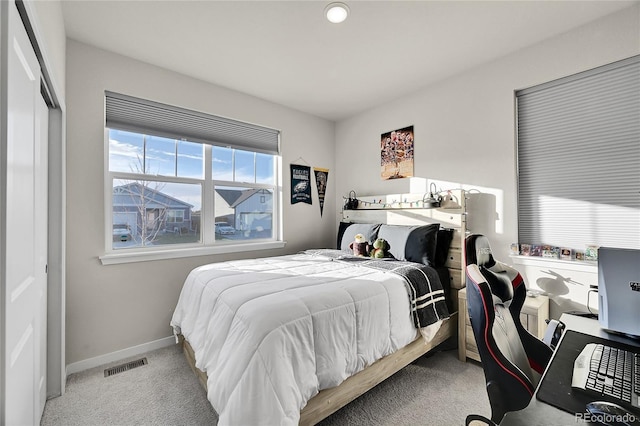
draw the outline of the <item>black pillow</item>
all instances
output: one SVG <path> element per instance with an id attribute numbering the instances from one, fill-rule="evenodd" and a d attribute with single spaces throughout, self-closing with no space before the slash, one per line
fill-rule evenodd
<path id="1" fill-rule="evenodd" d="M 377 235 L 380 224 L 364 224 L 356 223 L 340 222 L 337 240 L 337 249 L 345 251 L 350 251 L 349 245 L 354 241 L 356 234 L 362 234 L 368 242 L 373 243 L 377 237 Z"/>
<path id="2" fill-rule="evenodd" d="M 344 222 L 340 221 L 337 236 L 336 249 L 340 250 L 341 248 L 341 244 L 343 236 L 345 232 L 346 228 L 353 224 L 353 223 L 348 222 Z"/>
<path id="3" fill-rule="evenodd" d="M 437 236 L 435 258 L 435 267 L 444 266 L 448 258 L 448 254 L 453 237 L 454 233 L 454 229 L 448 229 L 445 228 L 438 230 Z"/>
<path id="4" fill-rule="evenodd" d="M 430 266 L 435 266 L 435 256 L 437 241 L 437 234 L 441 224 L 435 224 L 416 226 L 392 225 L 381 225 L 378 232 L 377 238 L 386 239 L 390 246 L 389 252 L 397 259 L 420 263 Z"/>

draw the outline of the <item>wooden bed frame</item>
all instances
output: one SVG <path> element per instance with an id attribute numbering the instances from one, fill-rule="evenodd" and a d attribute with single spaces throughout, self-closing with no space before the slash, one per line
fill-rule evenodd
<path id="1" fill-rule="evenodd" d="M 335 412 L 428 352 L 455 334 L 457 327 L 457 311 L 448 319 L 444 321 L 441 327 L 432 340 L 427 344 L 421 335 L 411 343 L 392 354 L 382 358 L 358 373 L 345 379 L 339 386 L 322 390 L 314 397 L 310 399 L 301 412 L 299 425 L 314 425 Z M 180 336 L 185 356 L 190 366 L 198 378 L 206 392 L 208 375 L 195 367 L 195 357 L 193 349 L 186 339 Z"/>
<path id="2" fill-rule="evenodd" d="M 454 237 L 449 252 L 447 263 L 451 279 L 451 292 L 450 296 L 456 312 L 452 313 L 449 319 L 445 320 L 433 339 L 427 344 L 421 335 L 408 345 L 392 354 L 382 358 L 359 372 L 343 381 L 339 386 L 322 390 L 308 401 L 307 405 L 301 410 L 300 425 L 313 425 L 335 412 L 451 337 L 455 337 L 457 333 L 459 317 L 457 310 L 458 292 L 465 285 L 462 271 L 464 242 L 466 235 L 466 212 L 464 191 L 452 191 L 461 207 L 456 209 L 423 208 L 421 205 L 422 195 L 410 194 L 399 194 L 363 197 L 357 210 L 343 210 L 342 215 L 343 220 L 362 223 L 381 223 L 403 225 L 438 223 L 445 227 L 454 229 Z M 188 341 L 180 336 L 186 359 L 205 390 L 207 389 L 207 374 L 196 367 L 194 351 Z"/>

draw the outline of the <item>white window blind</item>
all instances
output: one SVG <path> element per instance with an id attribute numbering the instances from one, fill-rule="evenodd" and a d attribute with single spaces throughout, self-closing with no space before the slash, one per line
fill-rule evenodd
<path id="1" fill-rule="evenodd" d="M 276 155 L 279 155 L 279 131 L 264 127 L 227 118 L 212 115 L 117 93 L 105 91 L 106 107 L 106 127 L 121 130 L 196 142 Z"/>
<path id="2" fill-rule="evenodd" d="M 628 248 L 640 248 L 640 55 L 628 59 L 517 92 L 518 215 L 519 243 L 546 244 L 583 250 L 587 244 Z"/>

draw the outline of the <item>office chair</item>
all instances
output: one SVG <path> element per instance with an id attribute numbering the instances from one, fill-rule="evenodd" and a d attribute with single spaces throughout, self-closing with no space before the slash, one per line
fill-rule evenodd
<path id="1" fill-rule="evenodd" d="M 492 412 L 491 421 L 496 424 L 500 422 L 506 412 L 524 409 L 529 403 L 540 377 L 552 355 L 552 349 L 527 331 L 522 325 L 520 319 L 520 312 L 525 300 L 527 291 L 523 278 L 518 271 L 494 259 L 491 250 L 488 239 L 482 235 L 475 234 L 467 237 L 465 247 L 467 300 L 469 316 L 485 375 L 487 391 Z M 477 420 L 478 416 L 472 415 L 467 418 L 467 425 L 472 420 Z"/>

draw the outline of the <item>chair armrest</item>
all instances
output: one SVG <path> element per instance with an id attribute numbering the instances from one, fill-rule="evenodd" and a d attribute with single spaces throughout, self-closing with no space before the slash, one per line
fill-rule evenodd
<path id="1" fill-rule="evenodd" d="M 566 327 L 564 323 L 560 321 L 556 320 L 550 320 L 549 322 L 543 338 L 543 342 L 552 349 L 555 349 Z"/>

